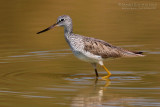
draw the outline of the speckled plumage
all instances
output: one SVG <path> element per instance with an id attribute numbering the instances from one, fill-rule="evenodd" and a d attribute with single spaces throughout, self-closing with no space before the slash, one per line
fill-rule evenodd
<path id="1" fill-rule="evenodd" d="M 97 63 L 99 61 L 109 58 L 127 57 L 131 57 L 142 56 L 141 54 L 136 54 L 133 52 L 123 49 L 119 47 L 114 46 L 104 41 L 97 39 L 89 37 L 87 37 L 76 34 L 71 33 L 69 37 L 65 32 L 65 37 L 67 42 L 71 48 L 75 56 L 76 56 L 80 59 L 88 62 Z"/>
<path id="2" fill-rule="evenodd" d="M 72 26 L 72 19 L 67 15 L 62 15 L 64 16 L 59 16 L 57 20 L 57 23 L 37 33 L 38 34 L 46 31 L 54 27 L 55 26 L 63 26 L 64 28 L 64 35 L 66 40 L 75 56 L 84 61 L 89 62 L 92 64 L 95 70 L 96 74 L 96 76 L 98 76 L 97 69 L 96 70 L 96 65 L 97 63 L 104 67 L 105 70 L 109 73 L 108 78 L 111 74 L 103 64 L 103 60 L 110 58 L 127 57 L 131 57 L 144 56 L 140 54 L 142 53 L 140 52 L 134 52 L 123 49 L 119 47 L 114 46 L 102 40 L 97 39 L 80 35 L 76 34 L 73 33 Z"/>

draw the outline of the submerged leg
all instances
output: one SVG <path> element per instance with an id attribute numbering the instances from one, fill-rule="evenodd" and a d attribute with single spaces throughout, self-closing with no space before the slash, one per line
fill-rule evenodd
<path id="1" fill-rule="evenodd" d="M 96 68 L 95 71 L 96 77 L 98 77 L 99 76 Z"/>
<path id="2" fill-rule="evenodd" d="M 99 76 L 96 68 L 96 63 L 92 63 L 93 66 L 95 71 L 96 77 L 98 77 Z"/>
<path id="3" fill-rule="evenodd" d="M 111 75 L 110 71 L 103 65 L 102 66 L 108 74 L 109 75 L 102 77 L 105 78 L 109 78 Z"/>
<path id="4" fill-rule="evenodd" d="M 102 61 L 98 63 L 105 69 L 105 70 L 108 74 L 108 75 L 101 78 L 106 79 L 110 77 L 111 75 L 110 71 L 105 67 Z"/>

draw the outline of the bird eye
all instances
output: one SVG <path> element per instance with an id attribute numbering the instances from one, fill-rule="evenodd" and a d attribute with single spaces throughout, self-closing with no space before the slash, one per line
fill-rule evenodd
<path id="1" fill-rule="evenodd" d="M 64 21 L 64 19 L 59 20 L 62 21 Z"/>

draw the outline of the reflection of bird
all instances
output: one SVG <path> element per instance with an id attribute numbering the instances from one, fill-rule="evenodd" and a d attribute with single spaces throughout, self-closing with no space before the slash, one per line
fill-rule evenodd
<path id="1" fill-rule="evenodd" d="M 74 34 L 72 30 L 72 19 L 67 15 L 62 15 L 64 16 L 59 16 L 57 22 L 51 26 L 37 33 L 38 34 L 42 33 L 43 32 L 47 31 L 56 26 L 63 26 L 64 28 L 64 32 L 65 38 L 67 42 L 71 48 L 75 56 L 84 61 L 89 62 L 93 65 L 94 69 L 95 69 L 96 77 L 98 77 L 98 73 L 96 67 L 97 64 L 99 64 L 107 71 L 108 75 L 102 78 L 106 78 L 110 77 L 111 74 L 108 69 L 104 66 L 103 61 L 104 60 L 110 58 L 127 57 L 132 57 L 143 56 L 142 53 L 143 52 L 134 52 L 123 49 L 112 45 L 102 40 L 97 39 L 89 37 L 81 36 L 83 35 Z"/>

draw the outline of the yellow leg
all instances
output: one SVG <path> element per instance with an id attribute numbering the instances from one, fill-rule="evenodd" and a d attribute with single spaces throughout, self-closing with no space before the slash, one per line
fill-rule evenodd
<path id="1" fill-rule="evenodd" d="M 105 88 L 107 88 L 111 83 L 110 79 L 107 78 L 105 79 L 106 83 L 104 87 Z"/>
<path id="2" fill-rule="evenodd" d="M 102 77 L 102 79 L 106 79 L 110 77 L 111 75 L 110 71 L 103 65 L 102 66 L 108 74 L 107 76 Z"/>

